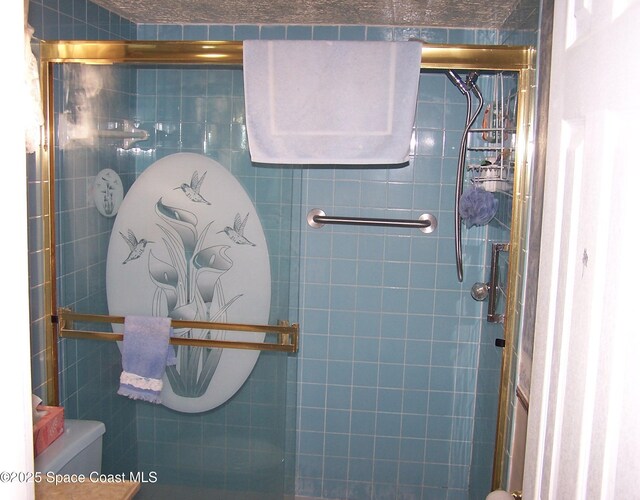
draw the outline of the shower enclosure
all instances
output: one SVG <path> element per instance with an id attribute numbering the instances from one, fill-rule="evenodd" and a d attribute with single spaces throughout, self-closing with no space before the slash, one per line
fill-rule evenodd
<path id="1" fill-rule="evenodd" d="M 106 423 L 103 470 L 107 475 L 137 470 L 142 483 L 141 498 L 212 498 L 280 498 L 294 492 L 296 443 L 297 379 L 297 339 L 288 326 L 297 322 L 300 238 L 306 211 L 301 205 L 302 169 L 254 165 L 249 161 L 244 124 L 241 42 L 43 42 L 40 50 L 48 135 L 43 157 L 47 181 L 43 183 L 49 246 L 44 270 L 50 278 L 47 305 L 50 320 L 47 350 L 50 403 L 62 403 L 69 418 L 97 419 Z M 209 411 L 188 414 L 129 400 L 115 394 L 122 364 L 116 342 L 103 342 L 100 335 L 76 335 L 84 330 L 111 332 L 106 292 L 106 252 L 113 225 L 113 214 L 98 210 L 96 177 L 107 169 L 118 174 L 125 194 L 144 170 L 159 159 L 178 152 L 197 153 L 218 161 L 240 182 L 256 207 L 268 243 L 271 275 L 271 307 L 265 345 L 249 378 L 229 401 Z M 518 98 L 513 100 L 513 155 L 500 178 L 484 178 L 468 169 L 466 182 L 507 181 L 513 184 L 513 198 L 502 205 L 514 210 L 503 209 L 510 231 L 498 237 L 511 239 L 504 331 L 505 349 L 501 359 L 488 359 L 495 389 L 488 397 L 487 408 L 499 402 L 494 484 L 499 484 L 512 399 L 514 360 L 517 355 L 517 301 L 522 285 L 519 239 L 524 230 L 518 186 L 526 172 L 526 140 L 529 124 L 532 52 L 523 48 L 424 45 L 421 68 L 446 80 L 446 70 L 481 71 L 479 86 L 489 97 L 499 75 L 503 75 Z M 485 154 L 470 136 L 468 162 L 479 167 Z M 483 432 L 477 431 L 473 444 L 491 451 L 478 457 L 493 456 L 493 443 L 482 442 Z M 484 134 L 497 134 L 490 113 Z M 487 476 L 486 460 L 477 474 Z M 255 349 L 255 345 L 223 347 Z"/>

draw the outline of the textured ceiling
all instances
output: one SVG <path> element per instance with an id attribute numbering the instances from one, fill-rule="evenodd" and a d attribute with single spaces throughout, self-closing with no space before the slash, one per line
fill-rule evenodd
<path id="1" fill-rule="evenodd" d="M 493 29 L 501 27 L 510 16 L 519 0 L 136 0 L 93 0 L 98 4 L 136 23 L 189 24 L 327 24 L 448 27 Z"/>

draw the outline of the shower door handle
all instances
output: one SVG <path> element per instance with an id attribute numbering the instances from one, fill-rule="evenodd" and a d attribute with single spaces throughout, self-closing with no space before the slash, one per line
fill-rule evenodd
<path id="1" fill-rule="evenodd" d="M 487 321 L 493 323 L 503 323 L 505 318 L 504 314 L 496 313 L 497 301 L 497 295 L 499 287 L 499 280 L 500 276 L 499 269 L 499 253 L 505 251 L 509 252 L 509 243 L 494 243 L 492 246 L 492 251 L 490 275 L 490 280 L 488 285 L 489 291 L 489 299 L 487 315 Z"/>

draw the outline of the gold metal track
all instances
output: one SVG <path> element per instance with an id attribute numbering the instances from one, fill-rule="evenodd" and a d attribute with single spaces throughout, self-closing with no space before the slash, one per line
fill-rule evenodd
<path id="1" fill-rule="evenodd" d="M 56 275 L 54 197 L 55 147 L 53 88 L 53 66 L 57 63 L 104 64 L 128 63 L 133 64 L 209 65 L 242 67 L 242 41 L 43 41 L 40 45 L 40 59 L 45 112 L 45 144 L 43 148 L 42 163 L 43 175 L 48 175 L 48 182 L 43 182 L 45 229 L 45 242 L 49 242 L 45 265 L 47 310 L 50 321 L 47 327 L 47 391 L 49 404 L 58 404 L 58 360 L 57 347 L 59 326 L 60 336 L 77 337 L 86 334 L 102 340 L 101 335 L 109 335 L 108 341 L 115 335 L 96 332 L 73 331 L 57 324 L 55 285 Z M 526 188 L 530 176 L 528 160 L 532 129 L 533 79 L 535 51 L 532 47 L 425 44 L 422 49 L 421 70 L 446 70 L 451 69 L 489 71 L 512 71 L 518 73 L 519 94 L 516 157 L 509 270 L 505 327 L 505 345 L 503 357 L 493 478 L 494 488 L 500 486 L 506 462 L 505 449 L 510 401 L 515 397 L 515 391 L 510 382 L 515 358 L 514 337 L 518 332 L 518 301 L 524 286 L 521 255 L 524 250 L 526 223 Z M 297 351 L 297 334 L 290 334 L 296 347 L 291 352 Z"/>
<path id="2" fill-rule="evenodd" d="M 521 315 L 522 309 L 521 305 L 526 283 L 526 259 L 529 188 L 531 181 L 530 156 L 532 152 L 533 136 L 533 111 L 535 91 L 534 69 L 535 61 L 535 52 L 532 48 L 527 54 L 528 60 L 526 67 L 519 71 L 516 147 L 510 241 L 504 328 L 505 345 L 503 350 L 494 457 L 492 484 L 492 489 L 506 489 L 507 477 L 510 471 L 508 465 L 509 456 L 507 448 L 513 427 L 508 426 L 514 421 L 510 417 L 511 409 L 515 407 L 517 378 L 518 338 L 520 334 L 522 321 Z"/>
<path id="3" fill-rule="evenodd" d="M 108 64 L 122 63 L 185 64 L 204 64 L 242 66 L 243 60 L 242 41 L 57 41 L 43 41 L 40 48 L 41 60 L 45 62 L 61 63 Z M 424 44 L 422 50 L 421 69 L 458 69 L 519 71 L 528 67 L 530 47 L 498 45 L 494 46 Z"/>
<path id="4" fill-rule="evenodd" d="M 288 325 L 259 325 L 251 324 L 219 323 L 200 321 L 171 320 L 171 326 L 175 328 L 190 328 L 208 330 L 215 330 L 236 331 L 258 333 L 278 333 L 278 343 L 258 342 L 172 337 L 169 343 L 173 345 L 191 346 L 211 348 L 227 348 L 268 351 L 297 352 L 299 329 L 298 324 Z M 87 339 L 109 341 L 122 341 L 124 334 L 73 329 L 73 322 L 123 324 L 126 319 L 122 316 L 117 316 L 75 313 L 67 309 L 60 309 L 58 317 L 59 324 L 58 335 L 65 338 Z"/>

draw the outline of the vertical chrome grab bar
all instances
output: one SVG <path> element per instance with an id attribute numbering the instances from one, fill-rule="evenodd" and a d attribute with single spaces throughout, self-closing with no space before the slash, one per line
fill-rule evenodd
<path id="1" fill-rule="evenodd" d="M 505 318 L 504 314 L 496 314 L 497 298 L 497 294 L 499 287 L 499 254 L 503 251 L 509 251 L 509 243 L 494 243 L 492 246 L 492 251 L 489 290 L 489 298 L 487 316 L 487 321 L 494 323 L 503 323 Z"/>

